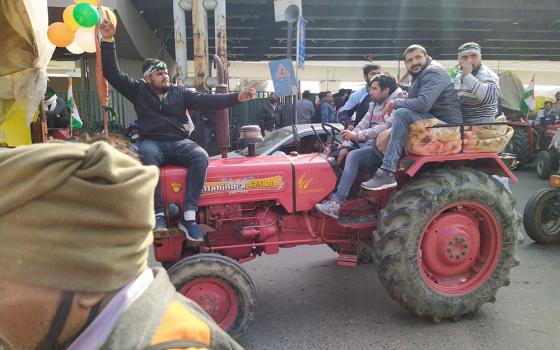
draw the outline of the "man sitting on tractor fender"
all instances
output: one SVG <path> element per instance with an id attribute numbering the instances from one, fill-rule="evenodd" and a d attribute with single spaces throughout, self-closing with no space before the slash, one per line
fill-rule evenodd
<path id="1" fill-rule="evenodd" d="M 340 181 L 335 192 L 330 195 L 329 199 L 315 205 L 318 210 L 327 215 L 337 219 L 341 205 L 347 197 L 357 174 L 359 168 L 368 169 L 376 168 L 381 164 L 382 156 L 373 142 L 381 132 L 388 129 L 391 125 L 391 116 L 388 116 L 386 108 L 389 102 L 394 100 L 403 96 L 404 92 L 398 87 L 395 78 L 389 75 L 381 74 L 372 78 L 370 85 L 372 100 L 369 110 L 354 130 L 344 130 L 341 135 L 345 141 L 342 146 L 338 159 L 339 164 L 347 157 L 343 173 Z M 367 141 L 372 145 L 349 152 L 352 141 L 361 142 Z"/>
<path id="2" fill-rule="evenodd" d="M 469 42 L 462 45 L 458 48 L 458 60 L 460 72 L 454 80 L 455 87 L 458 91 L 462 115 L 464 123 L 491 123 L 496 121 L 496 116 L 498 112 L 498 102 L 500 93 L 499 80 L 498 76 L 488 67 L 481 63 L 481 48 L 479 44 L 473 42 Z"/>
<path id="3" fill-rule="evenodd" d="M 410 125 L 416 121 L 426 119 L 437 118 L 446 123 L 453 124 L 463 123 L 457 92 L 446 70 L 428 55 L 425 48 L 416 44 L 408 47 L 404 53 L 405 64 L 408 72 L 412 78 L 412 82 L 408 90 L 408 99 L 397 99 L 389 104 L 387 108 L 396 110 L 393 116 L 390 140 L 383 159 L 383 164 L 369 181 L 362 183 L 362 187 L 368 190 L 378 190 L 392 188 L 397 186 L 394 174 L 402 154 L 404 144 L 406 141 Z"/>
<path id="4" fill-rule="evenodd" d="M 103 73 L 108 82 L 119 92 L 132 102 L 138 117 L 138 126 L 140 141 L 139 148 L 143 164 L 159 166 L 170 163 L 188 167 L 189 171 L 186 180 L 185 211 L 178 226 L 186 235 L 187 239 L 194 241 L 203 241 L 204 232 L 196 225 L 196 215 L 208 164 L 208 155 L 204 149 L 194 142 L 188 139 L 191 130 L 186 114 L 187 109 L 200 110 L 211 110 L 227 108 L 252 98 L 255 94 L 254 86 L 249 86 L 238 93 L 212 95 L 189 91 L 186 86 L 171 84 L 166 64 L 158 59 L 146 59 L 143 68 L 143 79 L 137 80 L 121 72 L 118 66 L 114 40 L 115 26 L 105 18 L 101 26 L 102 41 L 101 45 Z M 155 191 L 154 201 L 156 221 L 155 231 L 166 231 L 166 224 L 159 182 Z"/>

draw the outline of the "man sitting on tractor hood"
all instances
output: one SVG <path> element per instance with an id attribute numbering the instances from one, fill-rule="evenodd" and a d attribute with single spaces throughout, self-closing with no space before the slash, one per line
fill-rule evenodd
<path id="1" fill-rule="evenodd" d="M 145 349 L 172 341 L 181 341 L 171 348 L 218 349 L 242 349 L 197 304 L 177 293 L 164 269 L 147 267 L 148 250 L 153 240 L 153 192 L 158 179 L 158 169 L 153 166 L 144 166 L 137 160 L 117 150 L 105 142 L 96 142 L 91 145 L 76 143 L 54 143 L 23 146 L 0 151 L 1 194 L 0 203 L 0 350 L 37 349 L 41 350 L 62 349 Z"/>
<path id="2" fill-rule="evenodd" d="M 460 72 L 455 79 L 455 87 L 458 91 L 463 119 L 464 123 L 491 123 L 496 121 L 495 118 L 498 112 L 498 103 L 500 92 L 498 76 L 488 67 L 481 63 L 481 48 L 479 44 L 473 42 L 469 42 L 462 45 L 458 48 L 458 60 Z"/>
<path id="3" fill-rule="evenodd" d="M 382 166 L 378 169 L 373 178 L 366 182 L 362 183 L 362 187 L 369 190 L 379 190 L 392 188 L 397 186 L 394 174 L 397 168 L 409 130 L 410 124 L 418 120 L 436 118 L 446 123 L 453 124 L 462 123 L 461 112 L 457 92 L 446 70 L 429 56 L 425 48 L 419 45 L 411 45 L 404 52 L 405 64 L 408 72 L 412 78 L 412 82 L 408 90 L 408 99 L 397 99 L 388 105 L 396 109 L 393 119 L 390 140 L 384 157 Z"/>
<path id="4" fill-rule="evenodd" d="M 343 130 L 342 135 L 344 141 L 337 161 L 341 162 L 347 157 L 343 173 L 340 181 L 335 192 L 330 195 L 329 199 L 322 202 L 315 206 L 318 210 L 325 214 L 337 219 L 342 204 L 347 197 L 358 172 L 358 168 L 367 169 L 374 169 L 380 166 L 383 158 L 376 146 L 374 141 L 381 132 L 391 127 L 391 117 L 386 109 L 389 102 L 394 100 L 399 97 L 403 97 L 404 93 L 397 85 L 396 79 L 389 75 L 381 74 L 372 78 L 370 82 L 370 87 L 372 99 L 369 110 L 354 130 Z M 371 143 L 371 145 L 349 152 L 349 149 L 352 145 L 352 141 L 359 142 L 366 142 Z"/>
<path id="5" fill-rule="evenodd" d="M 186 181 L 185 210 L 178 226 L 186 235 L 187 239 L 194 241 L 203 241 L 204 234 L 196 222 L 196 215 L 208 165 L 208 154 L 204 149 L 188 138 L 193 127 L 190 118 L 186 116 L 187 109 L 200 110 L 213 110 L 227 108 L 252 98 L 255 94 L 254 85 L 250 86 L 237 93 L 212 95 L 189 91 L 186 86 L 171 84 L 166 64 L 158 59 L 147 59 L 143 67 L 143 79 L 137 80 L 120 71 L 117 61 L 114 39 L 115 26 L 106 18 L 101 25 L 102 40 L 101 45 L 103 75 L 114 88 L 132 102 L 138 117 L 138 127 L 140 140 L 139 149 L 144 164 L 160 166 L 171 163 L 184 166 L 189 168 Z M 158 182 L 155 193 L 155 231 L 165 231 L 167 228 L 165 220 L 160 184 Z"/>

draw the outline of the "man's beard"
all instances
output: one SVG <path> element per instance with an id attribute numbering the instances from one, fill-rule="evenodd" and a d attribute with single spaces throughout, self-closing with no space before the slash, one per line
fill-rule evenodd
<path id="1" fill-rule="evenodd" d="M 422 71 L 423 65 L 416 65 L 412 67 L 410 68 L 412 69 L 408 70 L 408 72 L 409 74 L 414 75 L 418 74 Z M 414 71 L 415 68 L 419 68 L 418 71 Z"/>

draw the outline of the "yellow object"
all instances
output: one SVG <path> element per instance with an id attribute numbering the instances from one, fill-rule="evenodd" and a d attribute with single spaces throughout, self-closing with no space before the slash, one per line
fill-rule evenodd
<path id="1" fill-rule="evenodd" d="M 48 38 L 51 42 L 53 44 L 59 47 L 65 47 L 69 45 L 73 42 L 74 38 L 74 31 L 68 26 L 62 22 L 56 22 L 51 24 L 48 28 L 47 34 Z"/>
<path id="2" fill-rule="evenodd" d="M 88 3 L 94 6 L 97 6 L 98 0 L 74 0 L 74 3 L 78 4 L 81 3 Z"/>
<path id="3" fill-rule="evenodd" d="M 152 345 L 175 340 L 191 340 L 206 344 L 210 347 L 212 338 L 210 328 L 207 323 L 189 310 L 184 305 L 177 301 L 171 302 L 171 304 L 165 314 L 151 342 Z M 188 328 L 184 326 L 188 324 Z"/>
<path id="4" fill-rule="evenodd" d="M 65 9 L 63 13 L 63 21 L 68 27 L 74 31 L 75 31 L 80 28 L 79 24 L 75 21 L 73 16 L 73 12 L 75 5 L 70 5 L 65 8 Z"/>
<path id="5" fill-rule="evenodd" d="M 0 145 L 6 145 L 12 147 L 19 146 L 17 145 L 32 144 L 30 126 L 26 122 L 25 112 L 12 100 L 0 100 Z M 38 114 L 36 113 L 32 120 L 37 119 Z"/>

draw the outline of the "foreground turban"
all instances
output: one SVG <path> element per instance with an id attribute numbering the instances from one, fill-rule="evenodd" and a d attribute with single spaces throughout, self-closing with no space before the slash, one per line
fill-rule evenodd
<path id="1" fill-rule="evenodd" d="M 106 142 L 97 142 L 91 145 L 72 143 L 57 143 L 22 146 L 12 149 L 0 149 L 0 278 L 5 278 L 27 284 L 81 292 L 105 292 L 119 289 L 146 269 L 148 248 L 152 242 L 153 212 L 153 194 L 158 178 L 157 168 L 144 166 L 136 160 L 116 150 Z"/>

